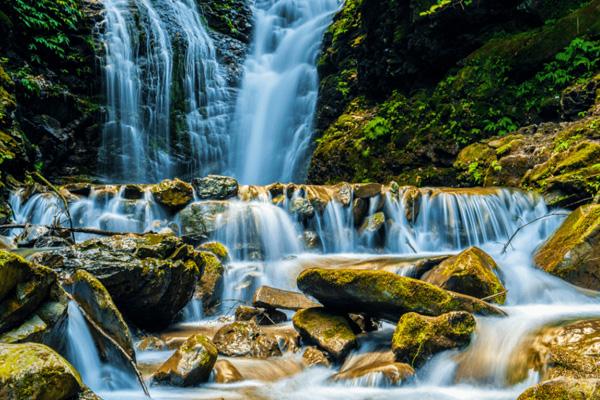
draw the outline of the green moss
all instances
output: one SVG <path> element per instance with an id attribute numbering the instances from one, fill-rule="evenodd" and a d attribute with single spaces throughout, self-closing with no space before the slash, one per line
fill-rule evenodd
<path id="1" fill-rule="evenodd" d="M 160 183 L 151 187 L 151 191 L 157 201 L 164 206 L 172 210 L 176 210 L 182 208 L 193 200 L 193 189 L 191 185 L 178 179 L 171 180 L 164 180 Z"/>

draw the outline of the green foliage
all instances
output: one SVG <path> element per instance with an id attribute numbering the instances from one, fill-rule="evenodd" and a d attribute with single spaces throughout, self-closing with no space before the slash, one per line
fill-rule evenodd
<path id="1" fill-rule="evenodd" d="M 473 4 L 473 0 L 439 0 L 428 9 L 419 13 L 420 16 L 428 16 L 432 15 L 449 6 L 458 6 L 464 8 Z"/>
<path id="2" fill-rule="evenodd" d="M 378 116 L 369 121 L 364 128 L 364 133 L 365 137 L 369 140 L 374 141 L 380 138 L 385 137 L 389 135 L 391 130 L 391 125 L 387 119 Z"/>

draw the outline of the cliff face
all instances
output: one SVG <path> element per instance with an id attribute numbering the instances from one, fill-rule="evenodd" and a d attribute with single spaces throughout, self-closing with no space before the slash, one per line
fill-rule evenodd
<path id="1" fill-rule="evenodd" d="M 505 135 L 521 127 L 548 122 L 568 121 L 590 116 L 596 97 L 596 87 L 592 82 L 600 68 L 600 1 L 580 2 L 549 0 L 527 1 L 386 1 L 348 0 L 327 33 L 320 62 L 321 87 L 315 149 L 309 173 L 311 182 L 389 180 L 420 185 L 483 184 L 483 179 L 474 179 L 453 166 L 461 149 L 470 144 L 498 135 Z"/>

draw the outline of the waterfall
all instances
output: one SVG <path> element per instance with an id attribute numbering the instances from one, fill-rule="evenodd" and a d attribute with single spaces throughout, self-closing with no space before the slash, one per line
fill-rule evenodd
<path id="1" fill-rule="evenodd" d="M 103 38 L 105 45 L 105 80 L 107 104 L 107 114 L 100 157 L 107 177 L 114 181 L 149 182 L 184 173 L 195 174 L 221 172 L 227 145 L 226 131 L 229 112 L 229 94 L 224 76 L 217 61 L 215 49 L 194 1 L 190 0 L 134 0 L 102 0 L 106 11 Z"/>
<path id="2" fill-rule="evenodd" d="M 307 161 L 318 88 L 316 61 L 323 34 L 340 4 L 339 0 L 258 0 L 255 6 L 255 29 L 253 43 L 245 65 L 245 72 L 234 116 L 233 145 L 229 160 L 234 175 L 241 181 L 247 183 L 265 183 L 279 181 L 302 181 Z"/>

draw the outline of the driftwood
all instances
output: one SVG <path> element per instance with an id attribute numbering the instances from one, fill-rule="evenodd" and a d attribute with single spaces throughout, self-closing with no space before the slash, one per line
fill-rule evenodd
<path id="1" fill-rule="evenodd" d="M 44 227 L 50 230 L 67 232 L 74 233 L 81 233 L 92 234 L 102 236 L 107 236 L 126 235 L 132 232 L 120 232 L 101 230 L 103 229 L 89 228 L 64 227 L 49 225 L 18 224 L 7 224 L 3 225 L 0 225 L 0 230 L 7 229 L 24 229 L 31 226 L 37 226 Z"/>
<path id="2" fill-rule="evenodd" d="M 145 394 L 149 398 L 151 398 L 149 391 L 137 366 L 135 362 L 120 344 L 102 329 L 86 311 L 79 304 L 74 298 L 71 294 L 67 293 L 68 298 L 75 303 L 90 326 L 98 333 L 110 342 L 121 354 L 128 362 L 133 370 Z"/>

